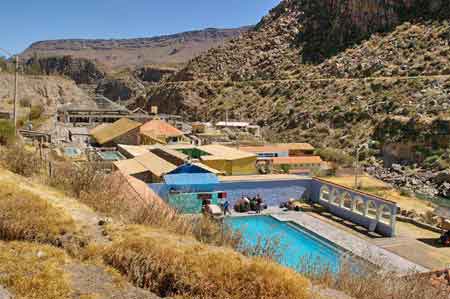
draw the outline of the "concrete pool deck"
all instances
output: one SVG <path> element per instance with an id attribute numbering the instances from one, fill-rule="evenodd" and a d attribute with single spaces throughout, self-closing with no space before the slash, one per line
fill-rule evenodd
<path id="1" fill-rule="evenodd" d="M 403 274 L 408 274 L 414 272 L 428 272 L 429 269 L 413 262 L 385 249 L 378 246 L 366 240 L 353 235 L 304 212 L 295 212 L 291 211 L 287 212 L 277 208 L 270 208 L 261 215 L 269 215 L 282 222 L 288 222 L 296 224 L 329 241 L 346 251 L 371 263 L 389 271 L 394 271 Z M 233 214 L 233 216 L 254 216 L 254 214 L 245 215 Z"/>

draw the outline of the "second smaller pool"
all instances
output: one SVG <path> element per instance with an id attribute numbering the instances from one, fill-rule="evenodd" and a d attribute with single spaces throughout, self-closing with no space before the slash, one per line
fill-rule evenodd
<path id="1" fill-rule="evenodd" d="M 249 216 L 247 217 L 239 217 L 227 218 L 226 222 L 233 231 L 240 231 L 249 246 L 256 246 L 260 240 L 263 244 L 266 240 L 271 240 L 279 243 L 276 255 L 280 263 L 295 270 L 300 271 L 305 265 L 309 266 L 322 267 L 333 272 L 337 272 L 340 267 L 343 254 L 339 249 L 326 241 L 296 226 L 281 222 L 270 216 Z"/>

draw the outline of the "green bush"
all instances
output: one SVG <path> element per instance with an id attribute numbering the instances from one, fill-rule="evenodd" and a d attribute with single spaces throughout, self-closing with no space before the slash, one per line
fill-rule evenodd
<path id="1" fill-rule="evenodd" d="M 13 123 L 11 121 L 5 120 L 0 120 L 0 145 L 4 145 L 8 144 L 12 142 L 15 136 L 15 132 Z"/>
<path id="2" fill-rule="evenodd" d="M 351 166 L 353 162 L 353 158 L 342 150 L 333 148 L 322 148 L 324 149 L 320 149 L 316 150 L 315 154 L 321 157 L 323 160 L 336 163 L 345 166 Z"/>
<path id="3" fill-rule="evenodd" d="M 32 106 L 30 112 L 30 119 L 33 120 L 39 119 L 42 115 L 44 111 L 44 107 L 42 105 L 38 105 L 36 106 Z"/>

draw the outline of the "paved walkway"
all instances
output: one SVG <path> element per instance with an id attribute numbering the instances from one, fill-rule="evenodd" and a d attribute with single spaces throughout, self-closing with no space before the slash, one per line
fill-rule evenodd
<path id="1" fill-rule="evenodd" d="M 299 225 L 337 245 L 346 251 L 347 251 L 372 263 L 390 271 L 395 271 L 400 273 L 421 272 L 426 272 L 430 270 L 410 261 L 400 256 L 375 245 L 366 240 L 357 237 L 344 231 L 337 229 L 336 227 L 329 224 L 305 213 L 293 212 L 284 212 L 272 210 L 268 212 L 275 218 L 284 222 L 291 222 Z"/>

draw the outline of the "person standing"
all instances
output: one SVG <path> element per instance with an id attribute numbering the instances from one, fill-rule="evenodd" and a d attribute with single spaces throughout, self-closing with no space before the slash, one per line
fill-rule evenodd
<path id="1" fill-rule="evenodd" d="M 228 200 L 227 199 L 224 203 L 224 216 L 228 215 L 226 214 L 231 214 L 230 210 L 229 207 L 230 209 L 230 204 Z"/>

